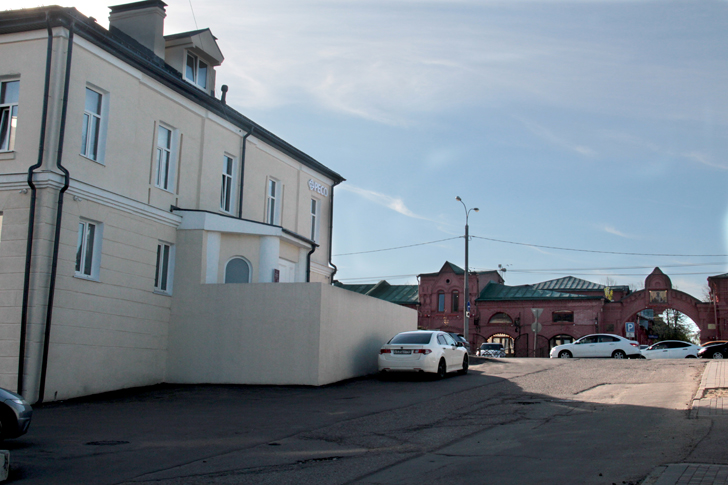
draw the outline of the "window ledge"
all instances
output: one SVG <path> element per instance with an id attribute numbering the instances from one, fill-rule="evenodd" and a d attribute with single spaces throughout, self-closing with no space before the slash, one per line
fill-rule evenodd
<path id="1" fill-rule="evenodd" d="M 172 295 L 171 293 L 156 289 L 152 292 L 157 295 L 171 297 Z"/>
<path id="2" fill-rule="evenodd" d="M 3 151 L 5 152 L 0 152 L 0 160 L 13 160 L 16 158 L 15 155 L 15 151 Z"/>
<path id="3" fill-rule="evenodd" d="M 77 273 L 76 274 L 75 272 L 74 277 L 78 279 L 99 283 L 101 283 L 99 279 L 95 277 Z"/>
<path id="4" fill-rule="evenodd" d="M 104 164 L 103 160 L 95 160 L 83 154 L 80 154 L 80 156 L 88 160 L 96 163 L 102 166 L 105 166 L 105 162 Z"/>

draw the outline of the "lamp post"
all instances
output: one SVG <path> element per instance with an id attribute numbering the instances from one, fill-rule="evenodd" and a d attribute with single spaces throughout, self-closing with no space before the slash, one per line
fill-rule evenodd
<path id="1" fill-rule="evenodd" d="M 468 219 L 470 211 L 478 212 L 479 208 L 474 208 L 468 209 L 465 204 L 459 196 L 456 196 L 456 200 L 462 203 L 465 210 L 466 219 L 465 228 L 465 258 L 464 293 L 465 297 L 464 310 L 464 326 L 463 335 L 465 340 L 469 342 L 469 296 L 469 268 L 468 264 L 469 252 L 469 232 Z"/>

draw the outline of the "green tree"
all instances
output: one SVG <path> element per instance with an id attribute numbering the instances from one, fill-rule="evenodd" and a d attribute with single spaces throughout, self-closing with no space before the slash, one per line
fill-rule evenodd
<path id="1" fill-rule="evenodd" d="M 652 326 L 651 333 L 659 336 L 656 342 L 664 340 L 680 340 L 692 342 L 697 342 L 698 332 L 694 331 L 692 322 L 685 314 L 673 309 L 668 309 L 660 315 L 656 315 Z"/>

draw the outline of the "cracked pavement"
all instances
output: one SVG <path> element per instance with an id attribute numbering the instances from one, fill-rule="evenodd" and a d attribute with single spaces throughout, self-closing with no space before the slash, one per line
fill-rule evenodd
<path id="1" fill-rule="evenodd" d="M 451 483 L 455 477 L 481 483 L 606 484 L 638 483 L 657 465 L 679 462 L 690 454 L 710 430 L 709 422 L 689 418 L 689 408 L 705 366 L 704 361 L 619 360 L 480 359 L 467 375 L 436 381 L 409 376 L 382 381 L 369 377 L 320 388 L 247 386 L 163 386 L 39 407 L 27 439 L 11 442 L 11 477 L 27 483 L 172 484 L 381 484 L 416 480 L 428 483 Z M 118 443 L 113 446 L 90 445 L 103 441 Z"/>

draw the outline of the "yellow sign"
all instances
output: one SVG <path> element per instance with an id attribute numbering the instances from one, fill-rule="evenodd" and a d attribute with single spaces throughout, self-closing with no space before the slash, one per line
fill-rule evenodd
<path id="1" fill-rule="evenodd" d="M 613 296 L 613 290 L 609 287 L 605 287 L 604 290 L 605 297 L 609 300 L 612 300 Z"/>

